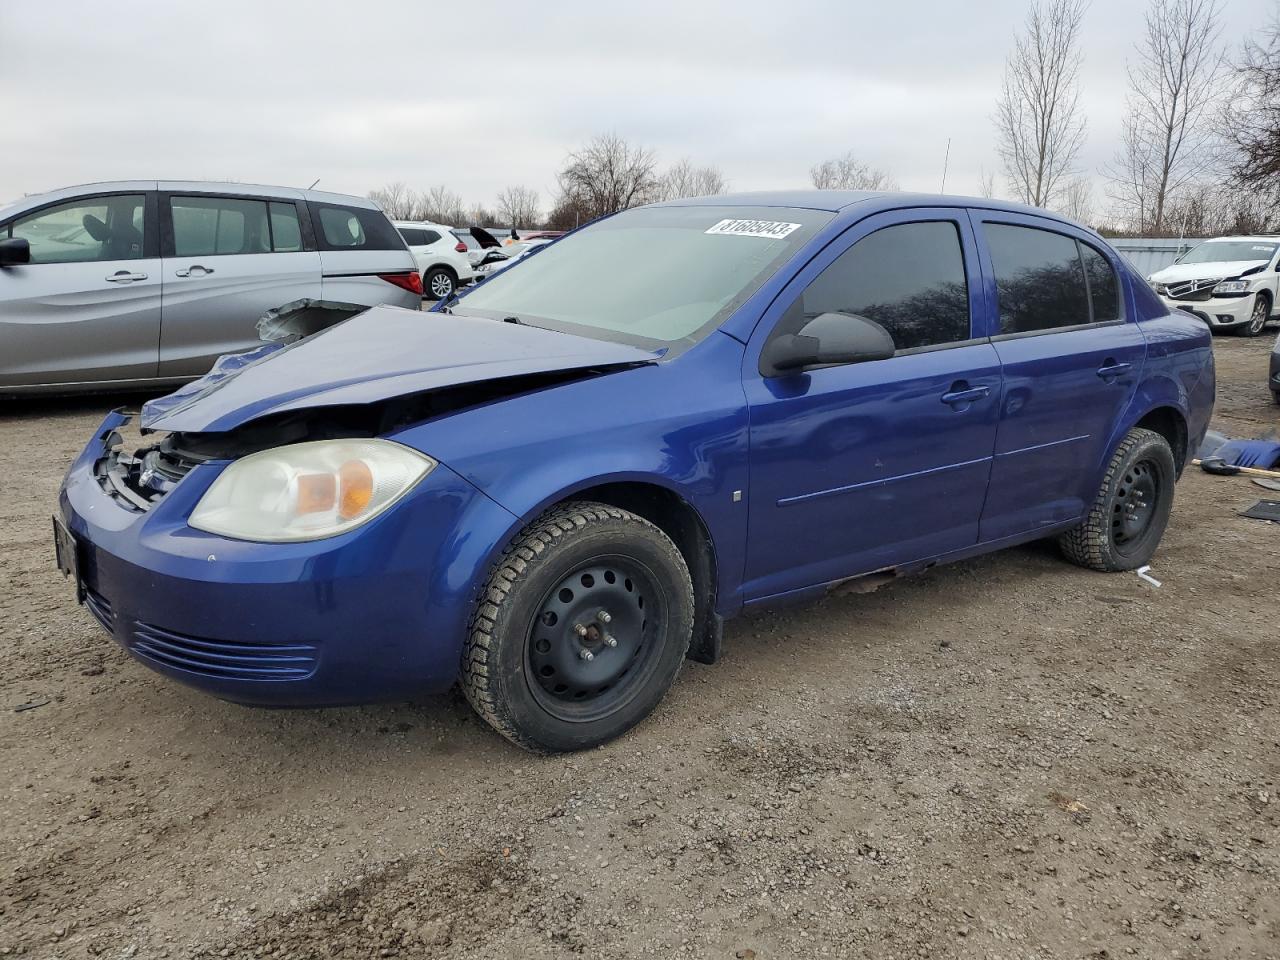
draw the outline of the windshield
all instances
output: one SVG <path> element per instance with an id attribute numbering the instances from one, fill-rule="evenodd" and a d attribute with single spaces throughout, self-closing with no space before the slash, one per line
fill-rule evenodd
<path id="1" fill-rule="evenodd" d="M 1211 241 L 1200 244 L 1191 250 L 1178 262 L 1184 264 L 1195 264 L 1217 262 L 1248 261 L 1260 261 L 1269 260 L 1276 250 L 1276 244 L 1258 241 Z"/>
<path id="2" fill-rule="evenodd" d="M 693 206 L 639 208 L 608 217 L 554 243 L 516 270 L 503 271 L 466 295 L 458 311 L 499 319 L 513 317 L 533 325 L 643 346 L 690 344 L 704 336 L 753 293 L 787 259 L 833 217 L 830 212 L 791 208 Z"/>

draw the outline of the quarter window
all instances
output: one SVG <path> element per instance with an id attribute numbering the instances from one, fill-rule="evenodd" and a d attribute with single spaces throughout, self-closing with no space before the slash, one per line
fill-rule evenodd
<path id="1" fill-rule="evenodd" d="M 144 255 L 144 234 L 145 228 L 144 199 L 143 195 L 119 195 L 75 201 L 44 209 L 13 222 L 9 231 L 10 236 L 26 239 L 30 244 L 30 263 L 65 263 L 141 259 Z"/>
<path id="2" fill-rule="evenodd" d="M 269 203 L 272 246 L 273 252 L 301 252 L 303 247 L 298 212 L 295 203 L 273 201 Z"/>
<path id="3" fill-rule="evenodd" d="M 311 201 L 309 205 L 312 213 L 312 220 L 319 225 L 317 240 L 321 250 L 406 250 L 405 239 L 396 229 L 381 211 L 371 208 L 341 206 Z"/>
<path id="4" fill-rule="evenodd" d="M 826 312 L 858 315 L 877 322 L 890 332 L 898 351 L 964 341 L 970 338 L 969 299 L 962 248 L 957 225 L 950 221 L 931 221 L 888 226 L 860 239 L 819 275 L 787 312 L 774 334 L 798 332 L 808 321 Z"/>
<path id="5" fill-rule="evenodd" d="M 178 257 L 267 253 L 271 251 L 267 201 L 212 197 L 185 197 L 173 196 L 171 200 L 174 240 L 174 255 Z"/>
<path id="6" fill-rule="evenodd" d="M 1077 243 L 1074 239 L 1051 231 L 1004 224 L 984 224 L 984 230 L 991 251 L 999 301 L 1000 333 L 1007 334 L 1041 331 L 1090 323 L 1091 313 L 1088 289 Z M 1113 320 L 1117 306 L 1112 306 Z"/>
<path id="7" fill-rule="evenodd" d="M 1092 311 L 1093 322 L 1115 321 L 1121 318 L 1119 288 L 1116 275 L 1110 263 L 1101 253 L 1088 244 L 1079 244 L 1089 288 Z"/>

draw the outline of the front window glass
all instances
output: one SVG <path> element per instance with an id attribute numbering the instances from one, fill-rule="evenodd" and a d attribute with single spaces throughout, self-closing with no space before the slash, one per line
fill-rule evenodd
<path id="1" fill-rule="evenodd" d="M 12 223 L 11 236 L 29 240 L 31 263 L 63 263 L 141 259 L 144 252 L 144 199 L 142 195 L 122 195 L 79 200 L 43 209 Z"/>
<path id="2" fill-rule="evenodd" d="M 794 208 L 691 206 L 639 208 L 602 220 L 553 244 L 518 270 L 502 271 L 466 296 L 458 311 L 500 319 L 513 316 L 526 323 L 607 339 L 652 346 L 694 342 L 716 326 L 832 218 L 828 212 Z"/>
<path id="3" fill-rule="evenodd" d="M 1265 261 L 1270 259 L 1276 251 L 1276 244 L 1259 241 L 1210 241 L 1198 245 L 1183 256 L 1179 263 L 1190 264 L 1221 262 L 1256 261 Z"/>
<path id="4" fill-rule="evenodd" d="M 859 240 L 813 280 L 781 320 L 773 334 L 798 333 L 805 323 L 826 312 L 862 316 L 881 325 L 891 334 L 897 351 L 964 341 L 970 337 L 969 299 L 962 248 L 956 224 L 950 220 L 896 225 L 883 228 Z"/>

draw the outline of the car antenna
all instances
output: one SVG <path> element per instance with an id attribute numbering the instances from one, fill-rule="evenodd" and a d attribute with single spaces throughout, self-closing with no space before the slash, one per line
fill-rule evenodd
<path id="1" fill-rule="evenodd" d="M 317 184 L 319 183 L 321 178 L 317 178 L 307 189 L 314 189 Z"/>

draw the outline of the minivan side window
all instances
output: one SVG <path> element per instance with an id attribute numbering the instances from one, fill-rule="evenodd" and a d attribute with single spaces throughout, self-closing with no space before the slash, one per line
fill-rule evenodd
<path id="1" fill-rule="evenodd" d="M 117 195 L 72 201 L 43 209 L 15 220 L 6 231 L 9 236 L 27 239 L 30 247 L 30 264 L 43 264 L 141 259 L 144 255 L 144 195 Z"/>
<path id="2" fill-rule="evenodd" d="M 303 250 L 303 244 L 297 208 L 293 202 L 270 201 L 269 205 L 272 248 L 273 252 L 299 252 Z"/>
<path id="3" fill-rule="evenodd" d="M 773 335 L 798 332 L 808 321 L 824 313 L 856 314 L 877 322 L 890 333 L 898 351 L 965 341 L 970 338 L 970 310 L 963 252 L 957 225 L 951 221 L 927 221 L 887 226 L 860 239 L 814 279 L 783 317 Z"/>
<path id="4" fill-rule="evenodd" d="M 1047 230 L 1006 224 L 986 223 L 983 228 L 991 252 L 997 285 L 1001 334 L 1015 334 L 1082 325 L 1092 322 L 1093 313 L 1079 246 L 1073 238 Z M 1099 297 L 1111 296 L 1110 316 L 1100 316 L 1098 320 L 1118 318 L 1118 297 L 1114 273 L 1103 259 L 1106 274 L 1099 274 Z M 1107 292 L 1108 273 L 1111 293 Z"/>
<path id="5" fill-rule="evenodd" d="M 174 255 L 178 257 L 271 253 L 267 201 L 216 197 L 187 197 L 173 196 L 170 201 L 173 225 Z"/>
<path id="6" fill-rule="evenodd" d="M 382 212 L 372 208 L 350 207 L 309 201 L 313 222 L 318 223 L 317 242 L 320 250 L 405 250 L 405 240 Z"/>

